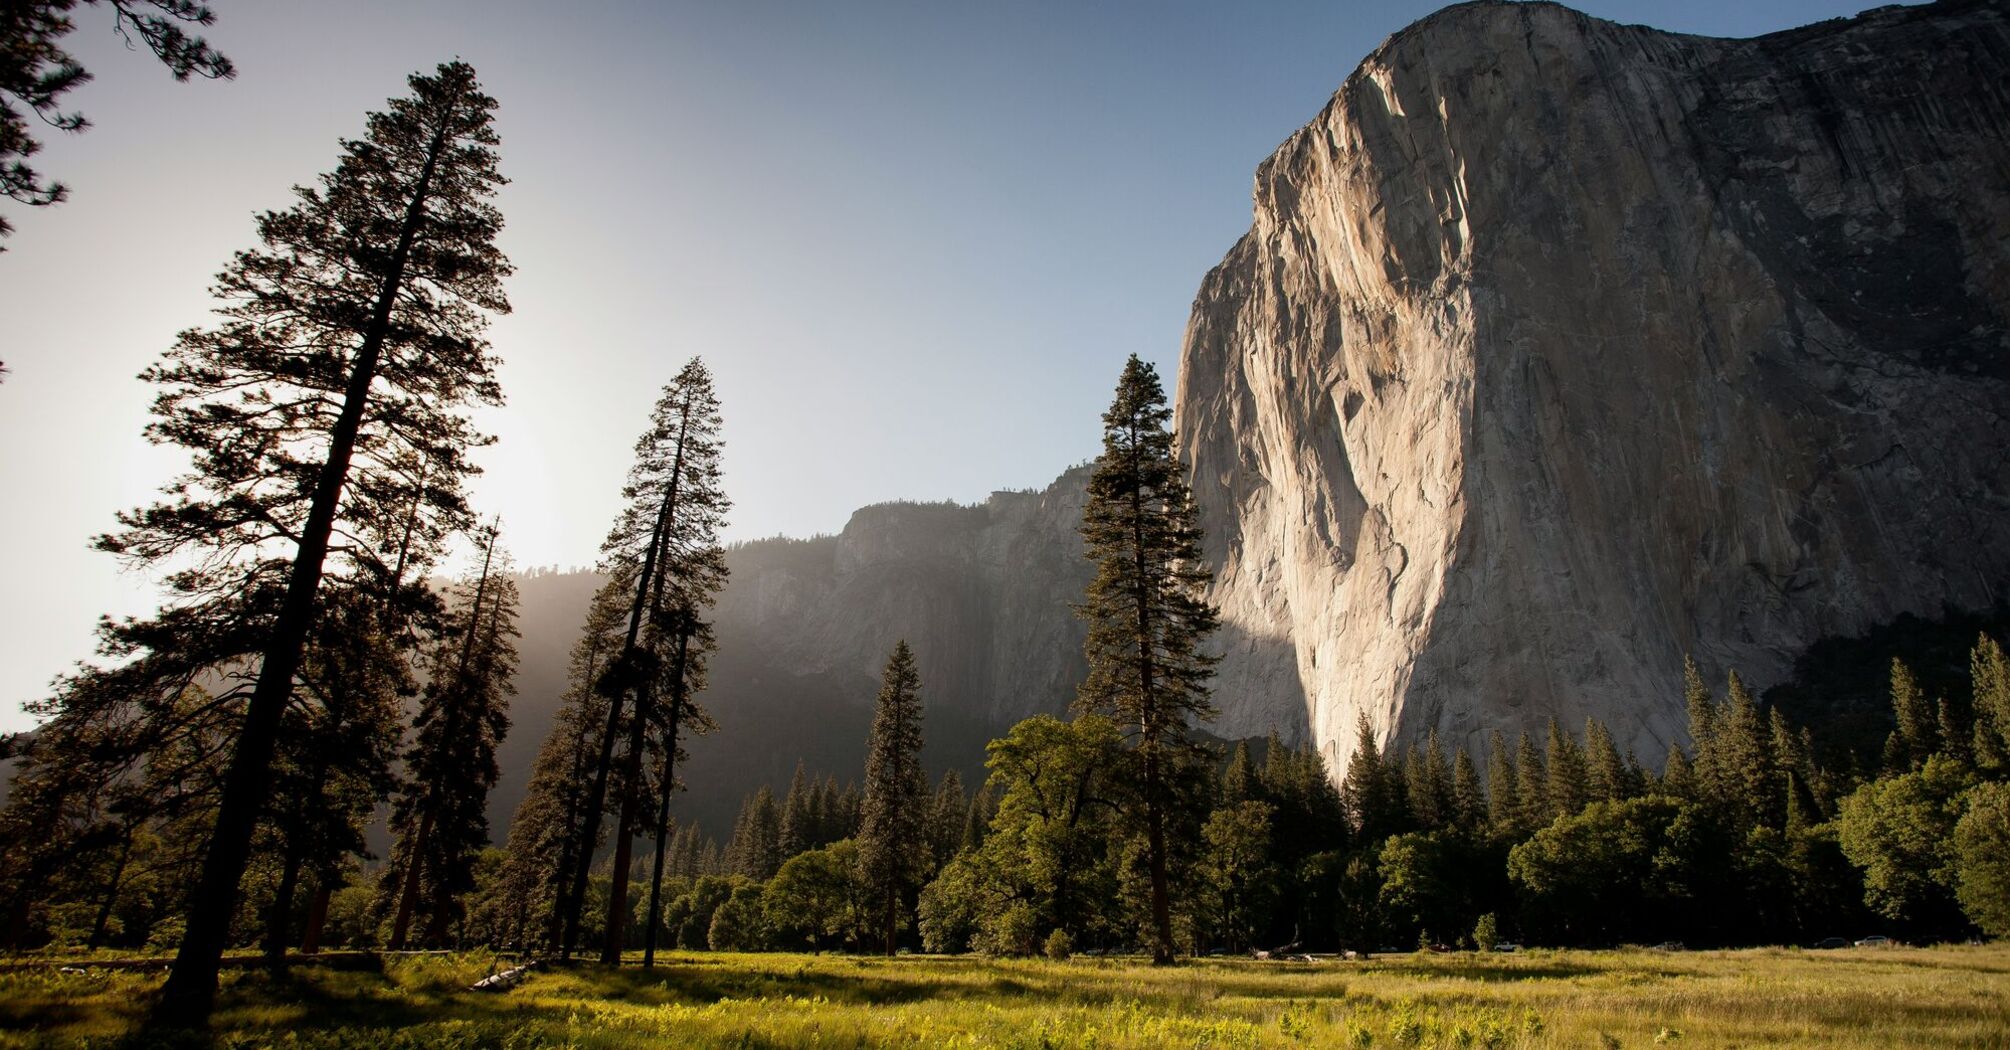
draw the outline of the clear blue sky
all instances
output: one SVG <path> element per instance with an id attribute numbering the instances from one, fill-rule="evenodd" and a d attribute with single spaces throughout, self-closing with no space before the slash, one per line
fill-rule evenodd
<path id="1" fill-rule="evenodd" d="M 97 126 L 50 143 L 38 162 L 73 187 L 70 204 L 32 211 L 0 201 L 18 227 L 0 267 L 0 490 L 0 732 L 31 724 L 18 707 L 89 650 L 95 617 L 150 609 L 151 583 L 85 546 L 180 465 L 139 438 L 151 393 L 132 377 L 208 309 L 207 283 L 231 252 L 251 244 L 251 215 L 332 166 L 336 145 L 413 72 L 457 55 L 473 63 L 498 101 L 515 312 L 493 328 L 510 405 L 486 421 L 500 438 L 476 491 L 523 565 L 588 565 L 613 510 L 629 447 L 658 386 L 694 353 L 714 365 L 726 411 L 734 538 L 836 531 L 855 507 L 892 498 L 981 500 L 992 488 L 1040 486 L 1097 450 L 1098 419 L 1126 354 L 1144 355 L 1171 381 L 1189 305 L 1201 278 L 1248 225 L 1251 172 L 1385 36 L 1440 5 L 1425 2 L 1239 3 L 529 3 L 516 0 L 211 0 L 221 19 L 210 35 L 241 67 L 235 82 L 173 84 L 149 55 L 124 51 L 103 10 L 81 6 L 71 47 L 98 79 L 67 98 Z M 1852 0 L 1707 0 L 1678 4 L 1588 0 L 1591 14 L 1688 32 L 1740 37 L 1856 12 Z"/>

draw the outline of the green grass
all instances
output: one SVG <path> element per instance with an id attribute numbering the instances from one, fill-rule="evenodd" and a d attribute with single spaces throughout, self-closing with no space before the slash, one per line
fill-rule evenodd
<path id="1" fill-rule="evenodd" d="M 407 958 L 350 970 L 302 966 L 283 979 L 256 973 L 226 974 L 215 1043 L 227 1047 L 374 1048 L 859 1047 L 1138 1048 L 1187 1047 L 2010 1047 L 2010 944 L 1979 947 L 1831 951 L 1757 950 L 1697 953 L 1534 951 L 1507 956 L 1390 956 L 1363 963 L 1289 964 L 1217 959 L 1155 969 L 1135 960 L 1010 960 L 675 953 L 651 972 L 586 966 L 542 972 L 506 994 L 466 992 L 495 962 L 485 954 Z M 161 979 L 157 973 L 34 971 L 0 972 L 0 1048 L 114 1044 L 135 1029 Z"/>

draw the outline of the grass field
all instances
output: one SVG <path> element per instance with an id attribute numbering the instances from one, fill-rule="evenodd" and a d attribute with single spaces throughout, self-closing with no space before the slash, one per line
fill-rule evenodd
<path id="1" fill-rule="evenodd" d="M 1695 953 L 1536 951 L 1504 956 L 1422 955 L 1312 964 L 1209 960 L 1156 970 L 1135 960 L 1010 960 L 678 953 L 651 971 L 584 966 L 540 972 L 508 993 L 467 992 L 496 962 L 484 954 L 414 957 L 349 969 L 298 967 L 285 979 L 249 972 L 226 975 L 215 1044 L 228 1047 L 373 1048 L 857 1047 L 1142 1048 L 1181 1047 L 2010 1047 L 2010 945 L 1924 949 L 1764 950 Z M 0 1047 L 148 1045 L 144 1035 L 128 1040 L 160 980 L 158 973 L 33 969 L 0 973 Z"/>

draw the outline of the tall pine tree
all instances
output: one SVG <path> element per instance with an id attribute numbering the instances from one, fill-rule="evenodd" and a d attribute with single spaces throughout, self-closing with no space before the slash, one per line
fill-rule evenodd
<path id="1" fill-rule="evenodd" d="M 1207 686 L 1218 658 L 1203 652 L 1200 645 L 1217 624 L 1217 611 L 1200 596 L 1212 576 L 1203 562 L 1195 508 L 1169 430 L 1171 413 L 1154 367 L 1130 356 L 1104 419 L 1104 449 L 1091 476 L 1082 532 L 1097 571 L 1079 611 L 1089 625 L 1084 645 L 1089 671 L 1076 700 L 1081 709 L 1107 712 L 1126 728 L 1137 763 L 1138 829 L 1145 836 L 1150 900 L 1150 941 L 1154 963 L 1170 963 L 1174 949 L 1169 831 L 1178 823 L 1174 809 L 1184 804 L 1179 786 L 1183 769 L 1202 754 L 1187 734 L 1190 723 L 1215 717 Z"/>
<path id="2" fill-rule="evenodd" d="M 486 800 L 500 772 L 494 753 L 508 728 L 508 701 L 515 691 L 518 596 L 515 582 L 496 558 L 497 530 L 487 530 L 480 571 L 459 585 L 450 617 L 458 621 L 455 632 L 441 639 L 432 656 L 429 679 L 414 724 L 417 736 L 406 757 L 404 785 L 392 822 L 398 838 L 383 887 L 395 910 L 389 947 L 396 951 L 406 947 L 414 918 L 423 912 L 427 919 L 422 940 L 435 947 L 444 943 L 450 925 L 461 915 L 460 898 L 474 887 L 474 857 L 487 843 Z"/>
<path id="3" fill-rule="evenodd" d="M 628 888 L 634 836 L 644 830 L 643 813 L 653 797 L 645 777 L 651 725 L 662 726 L 671 738 L 679 726 L 702 732 L 707 723 L 685 688 L 696 671 L 691 658 L 703 649 L 701 610 L 713 601 L 726 576 L 716 537 L 729 504 L 720 485 L 721 418 L 709 371 L 693 358 L 663 390 L 640 440 L 623 494 L 627 503 L 603 545 L 603 569 L 632 589 L 623 649 L 598 684 L 609 700 L 578 838 L 581 844 L 597 842 L 611 783 L 619 790 L 614 859 L 601 961 L 618 962 L 629 917 Z M 576 943 L 593 850 L 584 844 L 574 851 L 561 951 L 568 954 Z M 618 762 L 616 750 L 626 740 Z"/>
<path id="4" fill-rule="evenodd" d="M 181 947 L 156 1009 L 155 1022 L 173 1028 L 205 1021 L 260 813 L 268 796 L 282 718 L 295 689 L 333 551 L 337 570 L 388 578 L 390 522 L 417 500 L 464 518 L 460 480 L 473 471 L 465 453 L 482 442 L 466 415 L 474 405 L 500 403 L 494 360 L 482 335 L 489 315 L 508 310 L 499 282 L 511 269 L 493 243 L 502 219 L 488 201 L 499 186 L 490 100 L 467 64 L 451 63 L 409 81 L 412 93 L 370 116 L 364 138 L 344 141 L 341 161 L 319 188 L 298 188 L 295 206 L 258 217 L 259 248 L 239 253 L 217 281 L 219 324 L 187 331 L 145 378 L 161 386 L 148 436 L 192 451 L 195 470 L 166 489 L 167 501 L 122 517 L 123 529 L 100 546 L 141 562 L 195 563 L 169 581 L 188 600 L 224 602 L 257 590 L 274 596 L 257 654 L 259 675 L 244 710 Z M 408 472 L 392 468 L 416 457 L 429 464 L 423 489 L 414 494 Z"/>
<path id="5" fill-rule="evenodd" d="M 885 953 L 895 954 L 902 896 L 920 880 L 927 858 L 928 783 L 920 762 L 922 739 L 922 710 L 919 678 L 912 651 L 904 640 L 897 643 L 884 670 L 867 750 L 865 795 L 858 839 L 860 875 L 879 908 Z"/>

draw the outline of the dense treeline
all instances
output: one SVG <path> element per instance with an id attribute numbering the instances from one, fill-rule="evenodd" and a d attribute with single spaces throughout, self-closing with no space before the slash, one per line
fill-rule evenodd
<path id="1" fill-rule="evenodd" d="M 1270 741 L 1237 743 L 1189 793 L 1181 823 L 1195 833 L 1174 851 L 1172 915 L 1180 951 L 1409 949 L 1415 946 L 1588 945 L 1682 941 L 1694 946 L 1796 943 L 1876 932 L 1920 940 L 2010 935 L 2010 677 L 2002 647 L 1985 635 L 1972 651 L 1973 697 L 1925 698 L 1903 663 L 1892 662 L 1889 761 L 1872 777 L 1855 777 L 1821 767 L 1812 735 L 1759 703 L 1734 673 L 1718 697 L 1692 668 L 1685 682 L 1692 746 L 1672 748 L 1657 771 L 1618 749 L 1605 725 L 1488 740 L 1479 757 L 1432 737 L 1386 754 L 1364 721 L 1345 777 L 1336 788 L 1317 752 Z M 1139 829 L 1124 820 L 1125 750 L 1117 722 L 1092 714 L 1027 719 L 989 747 L 989 778 L 974 798 L 949 773 L 918 812 L 926 885 L 902 897 L 900 943 L 919 950 L 1008 954 L 1144 949 L 1155 927 Z M 724 851 L 688 828 L 678 834 L 660 937 L 685 949 L 883 948 L 885 900 L 860 860 L 859 791 L 799 774 L 781 804 L 765 788 L 748 798 Z"/>

